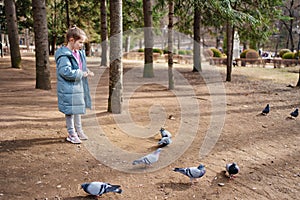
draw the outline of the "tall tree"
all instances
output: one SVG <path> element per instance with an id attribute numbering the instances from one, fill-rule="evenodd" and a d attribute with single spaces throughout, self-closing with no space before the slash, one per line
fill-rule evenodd
<path id="1" fill-rule="evenodd" d="M 46 9 L 45 0 L 32 0 L 32 5 L 34 24 L 35 46 L 36 69 L 36 88 L 38 89 L 42 89 L 47 90 L 51 89 L 50 65 L 49 58 L 48 37 L 47 16 Z"/>
<path id="2" fill-rule="evenodd" d="M 112 112 L 113 113 L 118 114 L 122 112 L 122 104 L 123 82 L 123 76 L 122 53 L 122 0 L 110 0 L 110 54 L 109 84 L 108 112 Z"/>
<path id="3" fill-rule="evenodd" d="M 231 81 L 232 67 L 233 55 L 233 51 L 234 33 L 234 27 L 229 20 L 228 22 L 227 20 L 226 27 L 226 41 L 227 45 L 226 49 L 227 53 L 227 68 L 226 81 L 230 82 Z"/>
<path id="4" fill-rule="evenodd" d="M 15 0 L 5 0 L 4 2 L 5 8 L 5 12 L 7 23 L 7 28 L 9 40 L 10 48 L 11 62 L 12 68 L 21 68 L 21 56 L 19 44 L 19 38 L 17 20 L 16 13 Z"/>
<path id="5" fill-rule="evenodd" d="M 143 4 L 144 20 L 144 40 L 145 46 L 144 55 L 145 63 L 144 68 L 143 77 L 147 77 L 149 78 L 154 77 L 153 64 L 153 41 L 152 22 L 152 5 L 151 0 L 143 0 Z"/>
<path id="6" fill-rule="evenodd" d="M 201 15 L 201 11 L 199 5 L 196 4 L 194 7 L 194 23 L 193 28 L 194 34 L 193 55 L 194 53 L 193 59 L 194 63 L 193 68 L 193 72 L 197 72 L 201 71 L 201 51 L 200 36 L 201 32 L 200 31 Z"/>
<path id="7" fill-rule="evenodd" d="M 285 1 L 282 6 L 283 15 L 287 16 L 289 18 L 285 19 L 281 20 L 281 21 L 288 32 L 288 39 L 286 44 L 286 48 L 288 48 L 292 51 L 294 51 L 295 47 L 294 46 L 294 40 L 293 35 L 294 29 L 296 26 L 295 22 L 296 23 L 300 23 L 297 20 L 300 16 L 299 17 L 300 1 L 298 0 L 287 0 L 289 1 Z"/>
<path id="8" fill-rule="evenodd" d="M 254 1 L 241 1 L 219 0 L 209 0 L 204 4 L 206 7 L 207 13 L 205 16 L 206 21 L 212 25 L 219 25 L 221 21 L 225 26 L 227 22 L 231 26 L 226 26 L 229 28 L 226 32 L 230 41 L 233 36 L 233 25 L 239 33 L 241 40 L 247 40 L 252 41 L 254 47 L 255 46 L 265 40 L 273 33 L 272 20 L 279 17 L 279 13 L 277 9 L 273 9 L 277 6 L 281 4 L 281 0 L 275 0 L 271 1 L 267 0 L 262 0 L 258 2 Z M 233 39 L 231 44 L 227 43 L 226 47 L 228 60 L 227 65 L 227 81 L 231 80 L 232 55 Z"/>
<path id="9" fill-rule="evenodd" d="M 107 0 L 101 0 L 100 4 L 101 20 L 101 64 L 99 65 L 103 66 L 107 66 L 107 57 L 108 57 L 107 53 L 108 49 L 107 36 L 107 13 L 106 8 L 107 10 L 106 1 Z"/>
<path id="10" fill-rule="evenodd" d="M 299 71 L 299 76 L 298 81 L 296 85 L 298 87 L 300 87 L 300 68 Z"/>
<path id="11" fill-rule="evenodd" d="M 51 26 L 51 32 L 49 36 L 50 50 L 49 54 L 52 55 L 54 55 L 56 47 L 57 37 L 57 20 L 58 16 L 57 7 L 57 0 L 52 1 L 54 2 L 49 2 L 48 5 L 51 9 L 51 16 L 49 17 L 50 21 L 49 26 Z"/>
<path id="12" fill-rule="evenodd" d="M 70 17 L 69 4 L 69 0 L 65 0 L 65 7 L 66 11 L 65 9 L 66 15 L 66 26 L 69 28 L 71 24 L 70 23 Z"/>
<path id="13" fill-rule="evenodd" d="M 169 10 L 169 15 L 168 13 L 169 18 L 168 31 L 168 70 L 169 84 L 169 88 L 170 90 L 174 89 L 174 84 L 173 67 L 173 27 L 174 9 L 174 1 L 172 0 L 168 0 Z"/>

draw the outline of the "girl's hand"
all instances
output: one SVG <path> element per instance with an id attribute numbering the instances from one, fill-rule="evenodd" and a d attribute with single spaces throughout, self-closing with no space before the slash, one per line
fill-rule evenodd
<path id="1" fill-rule="evenodd" d="M 83 77 L 87 77 L 89 75 L 88 72 L 83 72 Z"/>
<path id="2" fill-rule="evenodd" d="M 93 77 L 94 75 L 95 74 L 91 71 L 89 70 L 87 71 L 88 75 L 89 76 Z"/>
<path id="3" fill-rule="evenodd" d="M 95 74 L 91 71 L 88 71 L 88 76 L 89 76 L 93 77 L 94 75 Z"/>

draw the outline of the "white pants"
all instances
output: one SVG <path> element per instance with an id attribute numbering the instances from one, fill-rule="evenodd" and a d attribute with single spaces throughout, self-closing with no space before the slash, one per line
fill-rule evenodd
<path id="1" fill-rule="evenodd" d="M 75 114 L 77 115 L 65 115 L 66 121 L 67 130 L 69 134 L 69 135 L 73 135 L 77 133 L 75 132 L 79 132 L 79 133 L 83 132 L 82 129 L 81 119 L 81 115 L 77 114 L 79 115 Z"/>

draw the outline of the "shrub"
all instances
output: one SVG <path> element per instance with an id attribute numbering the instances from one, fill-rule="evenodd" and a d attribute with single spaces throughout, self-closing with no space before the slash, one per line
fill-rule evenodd
<path id="1" fill-rule="evenodd" d="M 286 52 L 286 53 L 282 55 L 282 59 L 293 59 L 295 54 L 292 52 Z"/>
<path id="2" fill-rule="evenodd" d="M 193 55 L 193 51 L 191 50 L 186 50 L 186 55 Z"/>
<path id="3" fill-rule="evenodd" d="M 160 53 L 160 55 L 163 54 L 163 50 L 155 48 L 153 48 L 153 53 Z"/>
<path id="4" fill-rule="evenodd" d="M 295 53 L 294 54 L 294 59 L 297 59 L 298 58 L 299 60 L 300 56 L 300 51 L 299 51 Z"/>
<path id="5" fill-rule="evenodd" d="M 288 52 L 292 52 L 288 49 L 281 49 L 279 52 L 279 56 L 282 58 L 283 55 Z"/>
<path id="6" fill-rule="evenodd" d="M 164 48 L 163 50 L 163 54 L 168 54 L 168 48 Z"/>
<path id="7" fill-rule="evenodd" d="M 155 48 L 153 48 L 153 53 L 158 53 L 163 54 L 163 50 Z M 144 48 L 140 48 L 142 49 L 138 49 L 138 52 L 144 52 Z"/>
<path id="8" fill-rule="evenodd" d="M 178 54 L 181 55 L 186 55 L 186 51 L 184 50 L 178 50 Z"/>
<path id="9" fill-rule="evenodd" d="M 215 48 L 210 48 L 210 49 L 213 53 L 213 57 L 217 57 L 221 58 L 222 56 L 222 52 L 219 50 Z"/>
<path id="10" fill-rule="evenodd" d="M 206 57 L 213 57 L 213 55 L 214 55 L 212 50 L 210 49 L 205 49 L 204 54 Z"/>
<path id="11" fill-rule="evenodd" d="M 252 49 L 249 49 L 246 53 L 246 58 L 254 58 L 255 59 L 259 57 L 259 55 L 257 51 Z"/>
<path id="12" fill-rule="evenodd" d="M 246 53 L 251 49 L 247 49 L 245 50 L 240 54 L 240 58 L 246 58 Z"/>

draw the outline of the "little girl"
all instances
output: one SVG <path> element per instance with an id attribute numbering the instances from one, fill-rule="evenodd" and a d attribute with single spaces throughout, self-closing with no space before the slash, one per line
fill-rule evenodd
<path id="1" fill-rule="evenodd" d="M 65 114 L 67 130 L 68 132 L 67 142 L 68 141 L 72 143 L 77 144 L 81 143 L 81 140 L 87 140 L 88 138 L 85 134 L 82 129 L 81 118 L 81 114 L 85 114 L 87 108 L 91 108 L 91 100 L 87 76 L 94 76 L 94 73 L 88 70 L 86 64 L 86 57 L 85 52 L 82 48 L 87 37 L 84 31 L 74 25 L 73 27 L 68 30 L 66 34 L 66 46 L 62 46 L 56 51 L 55 55 L 57 78 L 57 85 L 58 107 L 61 112 Z"/>

